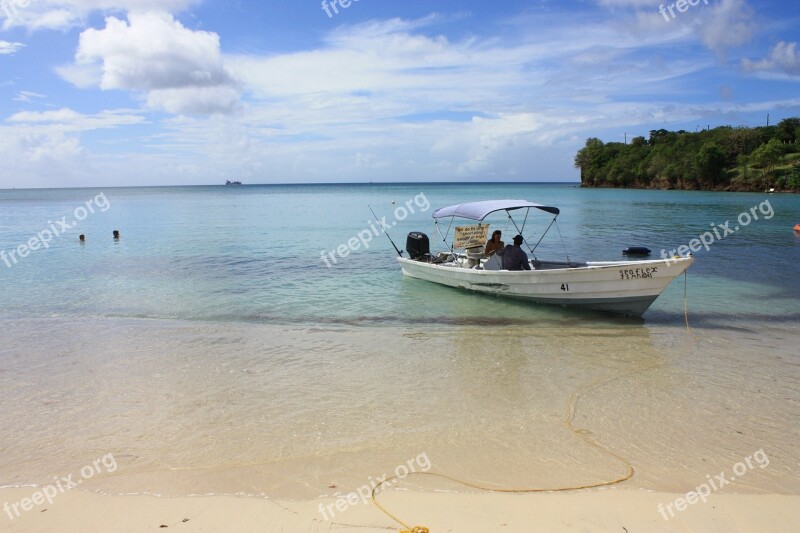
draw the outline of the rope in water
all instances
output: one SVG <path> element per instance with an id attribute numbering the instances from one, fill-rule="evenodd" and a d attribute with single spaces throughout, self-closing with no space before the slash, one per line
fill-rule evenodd
<path id="1" fill-rule="evenodd" d="M 625 465 L 627 473 L 612 480 L 566 487 L 542 488 L 508 489 L 489 487 L 458 479 L 448 475 L 432 472 L 416 472 L 408 475 L 425 475 L 445 479 L 469 487 L 484 491 L 500 493 L 531 493 L 576 491 L 615 485 L 631 479 L 635 472 L 634 466 L 625 458 L 590 438 L 585 431 L 574 426 L 573 422 L 576 414 L 576 406 L 581 396 L 593 390 L 621 378 L 653 369 L 659 367 L 662 363 L 656 364 L 615 375 L 609 378 L 598 380 L 588 386 L 574 392 L 568 403 L 567 413 L 563 422 L 566 427 L 585 442 L 617 460 Z M 429 533 L 429 528 L 422 526 L 411 526 L 406 522 L 390 512 L 377 501 L 376 494 L 381 485 L 397 479 L 397 475 L 379 482 L 372 490 L 371 498 L 374 504 L 387 516 L 405 528 L 400 530 L 400 533 Z"/>
<path id="2" fill-rule="evenodd" d="M 685 322 L 687 330 L 690 330 L 688 315 L 688 299 L 687 295 L 688 287 L 688 279 L 687 270 L 684 270 L 684 312 Z"/>

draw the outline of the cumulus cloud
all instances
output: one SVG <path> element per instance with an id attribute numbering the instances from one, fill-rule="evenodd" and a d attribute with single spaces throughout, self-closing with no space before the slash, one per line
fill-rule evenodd
<path id="1" fill-rule="evenodd" d="M 239 102 L 239 87 L 226 68 L 220 50 L 219 36 L 214 33 L 187 29 L 170 14 L 162 12 L 129 13 L 126 21 L 108 16 L 105 28 L 85 30 L 81 35 L 74 65 L 57 69 L 64 78 L 81 87 L 99 86 L 102 90 L 123 90 L 141 93 L 150 107 L 178 114 L 206 114 L 231 112 Z"/>
<path id="2" fill-rule="evenodd" d="M 753 73 L 769 78 L 796 79 L 800 80 L 800 54 L 797 49 L 797 42 L 790 43 L 781 41 L 773 48 L 765 59 L 758 61 L 754 61 L 747 59 L 743 60 L 742 65 L 745 71 Z"/>
<path id="3" fill-rule="evenodd" d="M 13 55 L 23 47 L 24 47 L 24 44 L 16 42 L 11 42 L 0 40 L 0 55 Z"/>
<path id="4" fill-rule="evenodd" d="M 174 13 L 180 11 L 200 2 L 199 0 L 20 0 L 6 0 L 3 4 L 4 9 L 0 10 L 0 20 L 2 20 L 2 28 L 22 27 L 31 30 L 63 30 L 81 24 L 90 13 L 97 11 L 120 11 L 124 12 L 156 10 Z"/>

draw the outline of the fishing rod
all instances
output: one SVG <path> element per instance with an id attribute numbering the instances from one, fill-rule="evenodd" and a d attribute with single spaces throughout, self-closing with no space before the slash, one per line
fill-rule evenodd
<path id="1" fill-rule="evenodd" d="M 402 251 L 399 250 L 389 235 L 388 231 L 384 225 L 379 221 L 377 216 L 372 209 L 368 203 L 368 207 L 376 221 L 382 228 L 384 233 L 390 241 L 392 245 L 400 257 L 404 256 L 403 255 Z"/>

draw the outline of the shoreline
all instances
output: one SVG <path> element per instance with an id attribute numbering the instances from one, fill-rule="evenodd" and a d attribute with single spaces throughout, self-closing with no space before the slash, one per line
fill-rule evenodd
<path id="1" fill-rule="evenodd" d="M 481 485 L 500 488 L 569 487 L 618 478 L 626 470 L 618 455 L 637 469 L 633 479 L 606 489 L 511 494 L 472 490 L 445 480 L 418 475 L 378 494 L 379 504 L 411 525 L 424 525 L 432 531 L 484 532 L 549 531 L 800 531 L 800 519 L 789 513 L 800 503 L 800 487 L 794 475 L 797 454 L 791 434 L 761 414 L 782 410 L 794 420 L 797 376 L 786 366 L 798 339 L 795 328 L 724 330 L 641 324 L 587 324 L 569 320 L 571 334 L 565 338 L 561 324 L 495 327 L 307 328 L 165 320 L 101 319 L 91 327 L 70 318 L 18 319 L 8 342 L 11 353 L 5 375 L 13 427 L 36 428 L 9 433 L 5 484 L 54 483 L 53 473 L 92 480 L 12 519 L 0 510 L 0 531 L 397 531 L 403 529 L 371 503 L 352 504 L 326 521 L 319 508 L 335 509 L 345 495 L 413 457 L 423 472 L 428 468 Z M 737 480 L 666 520 L 658 513 L 719 472 Z M 43 488 L 0 488 L 0 505 L 18 503 Z M 66 382 L 79 384 L 70 403 L 56 393 L 44 399 L 37 391 Z M 573 399 L 575 429 L 614 454 L 600 452 L 563 424 Z M 38 435 L 73 434 L 74 449 Z M 23 350 L 33 338 L 43 347 L 34 353 Z M 171 405 L 169 416 L 153 417 L 161 405 Z M 89 332 L 68 346 L 79 325 Z M 92 410 L 88 420 L 74 405 Z M 39 341 L 43 326 L 52 334 Z"/>
<path id="2" fill-rule="evenodd" d="M 637 467 L 631 488 L 669 492 L 684 490 L 762 450 L 774 464 L 734 489 L 797 494 L 800 487 L 785 470 L 797 455 L 784 430 L 755 413 L 773 412 L 796 394 L 793 374 L 773 380 L 798 341 L 796 332 L 786 328 L 711 329 L 617 324 L 579 326 L 565 339 L 558 324 L 494 328 L 490 334 L 480 327 L 287 329 L 267 326 L 103 319 L 104 342 L 88 334 L 64 356 L 52 358 L 78 326 L 71 320 L 20 320 L 16 325 L 35 334 L 25 321 L 48 326 L 54 337 L 40 354 L 21 357 L 28 337 L 12 338 L 21 356 L 11 359 L 5 375 L 12 426 L 40 428 L 29 435 L 9 435 L 8 462 L 0 485 L 50 484 L 53 474 L 73 473 L 110 453 L 120 468 L 113 476 L 98 476 L 92 488 L 109 494 L 150 493 L 178 497 L 191 494 L 269 494 L 275 497 L 304 499 L 330 494 L 327 486 L 355 487 L 425 452 L 437 471 L 470 480 L 512 487 L 524 479 L 527 486 L 573 486 L 615 479 L 625 472 L 625 465 L 563 426 L 572 396 L 577 407 L 574 427 Z M 64 403 L 56 393 L 44 399 L 35 390 L 64 383 L 83 383 L 85 372 L 93 373 L 92 385 L 73 388 L 73 403 Z M 57 453 L 54 441 L 38 435 L 71 434 L 77 445 Z M 414 395 L 390 388 L 396 380 L 414 384 Z M 169 416 L 151 417 L 164 402 L 172 406 Z M 184 347 L 216 345 L 213 356 Z M 746 397 L 750 416 L 734 415 Z M 144 335 L 151 341 L 134 352 L 130 347 Z M 751 353 L 759 353 L 760 367 L 750 369 Z M 86 407 L 94 409 L 93 422 L 81 414 Z M 715 391 L 736 389 L 736 394 L 719 396 Z M 14 386 L 13 371 L 27 386 Z M 354 380 L 349 387 L 342 386 L 342 375 Z M 229 363 L 241 353 L 256 355 Z M 133 391 L 119 398 L 121 386 Z"/>
<path id="3" fill-rule="evenodd" d="M 674 188 L 667 188 L 656 186 L 651 187 L 621 186 L 617 187 L 608 185 L 590 185 L 580 184 L 577 188 L 586 189 L 628 190 L 660 191 L 704 192 L 723 193 L 747 193 L 751 194 L 755 193 L 766 194 L 800 194 L 800 191 L 787 189 L 776 189 L 773 191 L 758 189 L 734 189 L 728 188 L 706 189 Z"/>
<path id="4" fill-rule="evenodd" d="M 800 496 L 716 494 L 681 511 L 659 513 L 659 507 L 680 498 L 683 494 L 620 489 L 608 489 L 555 494 L 451 493 L 391 490 L 380 494 L 379 503 L 409 526 L 425 526 L 431 531 L 485 532 L 496 531 L 511 533 L 531 531 L 532 525 L 541 531 L 635 532 L 695 531 L 727 533 L 733 531 L 791 532 L 800 529 L 800 516 L 793 512 L 800 503 Z M 318 508 L 334 500 L 324 499 L 295 502 L 224 496 L 161 498 L 145 496 L 106 496 L 72 490 L 40 509 L 33 509 L 10 522 L 5 512 L 0 520 L 2 531 L 32 532 L 49 531 L 73 532 L 96 531 L 134 532 L 157 530 L 189 532 L 206 531 L 268 532 L 273 531 L 348 531 L 377 532 L 398 531 L 406 528 L 382 512 L 374 503 L 353 505 L 328 521 L 322 518 Z M 0 499 L 8 501 L 26 496 L 20 489 L 0 489 Z"/>

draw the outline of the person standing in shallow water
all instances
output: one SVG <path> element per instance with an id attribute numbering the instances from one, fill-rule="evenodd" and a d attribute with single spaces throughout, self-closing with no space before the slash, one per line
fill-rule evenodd
<path id="1" fill-rule="evenodd" d="M 490 257 L 499 251 L 503 249 L 505 245 L 501 239 L 502 232 L 499 230 L 495 230 L 492 234 L 491 239 L 487 242 L 485 250 L 485 255 Z"/>
<path id="2" fill-rule="evenodd" d="M 120 238 L 120 234 L 119 230 L 114 230 L 113 232 L 113 236 L 114 240 L 119 240 Z"/>
<path id="3" fill-rule="evenodd" d="M 514 245 L 508 245 L 504 248 L 502 256 L 503 258 L 503 269 L 512 271 L 531 270 L 531 267 L 526 253 L 521 248 L 524 238 L 520 235 L 516 235 L 513 240 Z"/>

